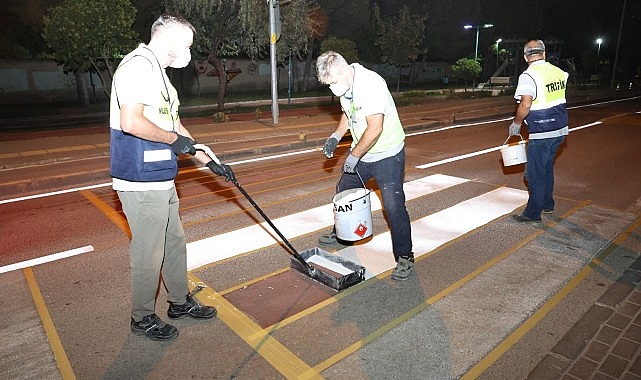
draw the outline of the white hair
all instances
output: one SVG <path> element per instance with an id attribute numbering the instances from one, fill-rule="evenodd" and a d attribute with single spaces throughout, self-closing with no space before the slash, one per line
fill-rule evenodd
<path id="1" fill-rule="evenodd" d="M 333 51 L 327 51 L 317 58 L 316 67 L 317 77 L 320 82 L 324 84 L 328 84 L 331 78 L 335 77 L 344 67 L 348 66 L 347 61 L 340 54 Z"/>

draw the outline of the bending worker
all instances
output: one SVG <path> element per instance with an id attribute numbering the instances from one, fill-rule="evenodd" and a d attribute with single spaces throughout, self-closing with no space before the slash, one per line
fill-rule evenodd
<path id="1" fill-rule="evenodd" d="M 317 75 L 320 82 L 329 85 L 330 89 L 340 100 L 343 113 L 337 127 L 323 147 L 323 152 L 327 158 L 331 158 L 340 140 L 349 129 L 353 140 L 351 148 L 343 166 L 344 173 L 351 174 L 358 172 L 361 178 L 356 175 L 342 175 L 337 187 L 337 193 L 350 189 L 362 187 L 361 179 L 366 182 L 373 177 L 381 191 L 383 204 L 387 215 L 391 234 L 394 258 L 397 264 L 392 274 L 393 280 L 405 280 L 413 273 L 414 255 L 412 251 L 411 224 L 405 203 L 405 196 L 403 187 L 405 160 L 404 140 L 405 134 L 396 109 L 394 101 L 385 81 L 381 76 L 357 63 L 349 65 L 341 55 L 329 50 L 317 59 Z M 337 241 L 335 230 L 319 238 L 320 244 L 331 244 Z"/>

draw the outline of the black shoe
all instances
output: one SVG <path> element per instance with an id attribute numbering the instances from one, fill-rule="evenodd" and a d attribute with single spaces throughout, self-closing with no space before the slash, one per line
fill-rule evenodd
<path id="1" fill-rule="evenodd" d="M 137 335 L 143 335 L 153 340 L 161 341 L 174 339 L 179 334 L 177 328 L 164 322 L 155 314 L 150 314 L 144 317 L 141 321 L 137 322 L 131 319 L 131 331 Z"/>
<path id="2" fill-rule="evenodd" d="M 517 215 L 512 215 L 513 219 L 517 221 L 517 222 L 526 223 L 537 223 L 541 222 L 541 219 L 533 219 L 521 214 Z"/>
<path id="3" fill-rule="evenodd" d="M 544 214 L 550 214 L 554 213 L 554 209 L 543 209 L 542 212 Z"/>
<path id="4" fill-rule="evenodd" d="M 203 319 L 207 319 L 212 318 L 217 315 L 217 311 L 214 307 L 208 306 L 202 306 L 198 304 L 192 296 L 188 295 L 184 304 L 179 305 L 171 302 L 167 312 L 168 318 L 178 318 L 183 316 L 188 315 L 194 318 Z"/>

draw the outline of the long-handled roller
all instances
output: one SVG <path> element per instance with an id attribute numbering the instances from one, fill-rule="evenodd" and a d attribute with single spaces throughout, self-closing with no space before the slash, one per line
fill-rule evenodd
<path id="1" fill-rule="evenodd" d="M 364 280 L 365 272 L 365 268 L 352 262 L 317 248 L 310 249 L 299 253 L 242 187 L 235 177 L 231 181 L 256 210 L 279 236 L 292 253 L 293 258 L 291 262 L 291 267 L 324 284 L 338 291 L 345 289 Z M 220 165 L 222 164 L 211 149 L 203 144 L 194 144 L 195 148 L 204 152 L 213 160 Z M 306 259 L 314 263 L 313 267 Z M 332 269 L 327 268 L 328 264 Z"/>

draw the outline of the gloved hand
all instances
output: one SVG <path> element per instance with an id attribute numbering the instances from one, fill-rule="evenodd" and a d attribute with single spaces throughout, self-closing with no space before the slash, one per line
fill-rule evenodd
<path id="1" fill-rule="evenodd" d="M 355 173 L 357 163 L 358 163 L 359 159 L 350 153 L 346 159 L 343 167 L 343 171 L 346 173 L 351 174 Z"/>
<path id="2" fill-rule="evenodd" d="M 509 127 L 509 131 L 508 132 L 510 137 L 512 136 L 519 135 L 520 133 L 521 125 L 517 124 L 516 125 L 513 121 Z"/>
<path id="3" fill-rule="evenodd" d="M 196 142 L 190 138 L 176 133 L 177 138 L 174 142 L 170 144 L 172 151 L 177 155 L 188 153 L 194 155 L 196 152 L 194 145 Z"/>
<path id="4" fill-rule="evenodd" d="M 219 164 L 212 160 L 205 165 L 214 173 L 221 176 L 224 176 L 226 182 L 230 181 L 235 182 L 236 178 L 231 167 L 223 163 Z"/>
<path id="5" fill-rule="evenodd" d="M 324 155 L 328 158 L 332 158 L 334 152 L 338 145 L 339 141 L 339 137 L 336 133 L 332 133 L 332 135 L 327 140 L 322 149 Z"/>

